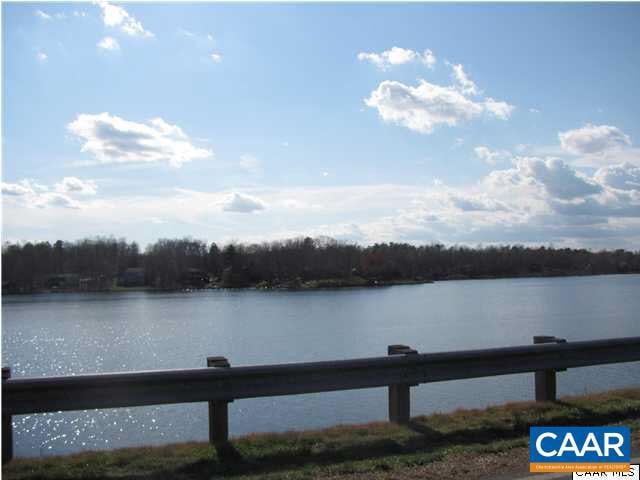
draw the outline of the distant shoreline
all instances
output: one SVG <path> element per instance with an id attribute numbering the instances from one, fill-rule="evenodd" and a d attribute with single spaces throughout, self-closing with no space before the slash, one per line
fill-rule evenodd
<path id="1" fill-rule="evenodd" d="M 114 293 L 137 292 L 184 292 L 214 290 L 246 290 L 269 291 L 300 291 L 323 290 L 335 290 L 351 288 L 378 288 L 391 286 L 424 284 L 435 283 L 430 279 L 402 279 L 386 281 L 382 280 L 367 280 L 360 278 L 354 279 L 332 279 L 312 280 L 300 282 L 292 281 L 273 284 L 262 282 L 256 284 L 240 286 L 229 286 L 218 283 L 213 283 L 203 287 L 162 288 L 150 286 L 127 287 L 117 286 L 109 289 L 95 290 L 83 290 L 78 288 L 50 289 L 40 289 L 29 292 L 13 293 L 6 293 L 2 295 L 22 295 L 52 293 Z"/>
<path id="2" fill-rule="evenodd" d="M 264 282 L 243 286 L 226 286 L 219 283 L 213 283 L 204 287 L 162 288 L 147 286 L 128 287 L 118 286 L 108 289 L 87 291 L 76 288 L 60 289 L 40 289 L 29 292 L 13 293 L 2 293 L 6 296 L 18 296 L 36 294 L 69 293 L 131 293 L 135 292 L 164 293 L 190 292 L 214 290 L 245 290 L 268 291 L 287 291 L 291 292 L 325 290 L 336 290 L 362 288 L 378 288 L 395 286 L 428 284 L 445 281 L 480 280 L 496 280 L 530 278 L 545 278 L 588 277 L 622 275 L 640 275 L 638 272 L 613 273 L 577 273 L 550 273 L 534 274 L 528 273 L 516 275 L 494 276 L 476 276 L 452 275 L 436 279 L 407 279 L 385 280 L 367 280 L 360 277 L 353 279 L 333 279 L 311 280 L 298 283 L 294 281 L 271 284 Z"/>
<path id="3" fill-rule="evenodd" d="M 634 252 L 619 249 L 611 251 L 544 247 L 537 248 L 512 245 L 473 248 L 438 244 L 418 245 L 399 243 L 384 243 L 365 246 L 340 242 L 323 237 L 316 239 L 306 237 L 259 244 L 230 243 L 221 248 L 217 244 L 191 239 L 161 239 L 145 248 L 144 254 L 135 242 L 98 237 L 70 242 L 62 241 L 18 244 L 4 243 L 2 251 L 2 293 L 18 294 L 45 291 L 136 291 L 124 289 L 171 291 L 212 288 L 248 288 L 264 290 L 307 290 L 389 286 L 447 280 L 567 276 L 640 272 L 640 251 Z"/>

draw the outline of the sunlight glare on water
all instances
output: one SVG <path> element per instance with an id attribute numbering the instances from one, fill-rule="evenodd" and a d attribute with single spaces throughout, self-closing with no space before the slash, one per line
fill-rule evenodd
<path id="1" fill-rule="evenodd" d="M 640 275 L 517 279 L 440 282 L 424 285 L 308 292 L 209 291 L 182 293 L 45 294 L 3 297 L 3 365 L 12 367 L 12 377 L 43 376 L 205 366 L 207 356 L 224 355 L 235 365 L 330 360 L 385 355 L 388 344 L 403 343 L 425 352 L 530 344 L 534 335 L 546 334 L 564 337 L 571 341 L 639 335 Z M 140 445 L 207 439 L 207 405 L 191 404 L 24 415 L 13 417 L 16 456 L 33 456 Z M 385 419 L 387 412 L 386 389 L 374 389 L 234 401 L 230 406 L 230 427 L 232 436 L 259 431 L 301 429 Z M 423 385 L 411 389 L 413 415 L 533 398 L 533 374 L 526 374 Z M 558 375 L 559 394 L 577 394 L 640 384 L 638 363 L 572 369 Z"/>

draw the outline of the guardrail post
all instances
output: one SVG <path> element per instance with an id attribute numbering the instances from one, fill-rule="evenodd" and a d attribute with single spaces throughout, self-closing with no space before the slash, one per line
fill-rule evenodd
<path id="1" fill-rule="evenodd" d="M 410 384 L 393 384 L 388 386 L 389 404 L 389 421 L 399 424 L 407 424 L 410 420 Z M 417 351 L 405 345 L 388 345 L 388 355 L 408 355 L 417 354 Z"/>
<path id="2" fill-rule="evenodd" d="M 556 402 L 556 370 L 550 369 L 552 370 L 541 370 L 535 372 L 535 400 L 539 402 L 543 402 L 547 401 L 552 402 Z M 567 340 L 552 336 L 533 336 L 533 344 L 560 343 L 566 343 Z"/>
<path id="3" fill-rule="evenodd" d="M 209 401 L 209 440 L 212 445 L 219 446 L 226 444 L 228 440 L 229 431 L 228 426 L 228 403 L 232 400 L 217 400 L 215 401 Z M 212 357 L 207 357 L 207 367 L 220 368 L 230 368 L 230 363 L 225 357 L 217 356 Z"/>
<path id="4" fill-rule="evenodd" d="M 2 436 L 1 440 L 2 446 L 2 464 L 9 462 L 13 457 L 13 442 L 12 419 L 12 415 L 2 415 Z M 5 383 L 11 376 L 11 371 L 10 367 L 2 367 L 2 380 L 3 388 Z"/>

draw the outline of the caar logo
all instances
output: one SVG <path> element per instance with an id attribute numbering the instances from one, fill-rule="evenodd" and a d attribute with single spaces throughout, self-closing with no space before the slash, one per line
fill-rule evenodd
<path id="1" fill-rule="evenodd" d="M 630 431 L 628 427 L 530 427 L 530 472 L 628 472 L 630 468 Z"/>

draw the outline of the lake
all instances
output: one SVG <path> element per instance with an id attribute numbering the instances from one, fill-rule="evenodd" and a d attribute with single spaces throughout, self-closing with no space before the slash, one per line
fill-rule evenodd
<path id="1" fill-rule="evenodd" d="M 188 293 L 153 293 L 43 294 L 2 297 L 2 366 L 11 366 L 13 377 L 40 376 L 206 366 L 206 356 L 225 355 L 233 365 L 243 365 L 341 359 L 385 355 L 388 344 L 403 343 L 423 352 L 531 344 L 533 335 L 555 335 L 571 341 L 640 335 L 640 275 L 452 281 L 418 285 L 324 291 L 203 291 Z M 38 456 L 99 449 L 208 439 L 207 403 L 15 416 L 15 456 Z M 234 401 L 230 406 L 230 434 L 290 430 L 387 419 L 387 389 L 374 389 Z M 428 384 L 412 388 L 412 415 L 533 399 L 533 373 L 527 374 Z M 577 394 L 640 384 L 639 363 L 572 369 L 558 374 L 558 395 Z"/>

